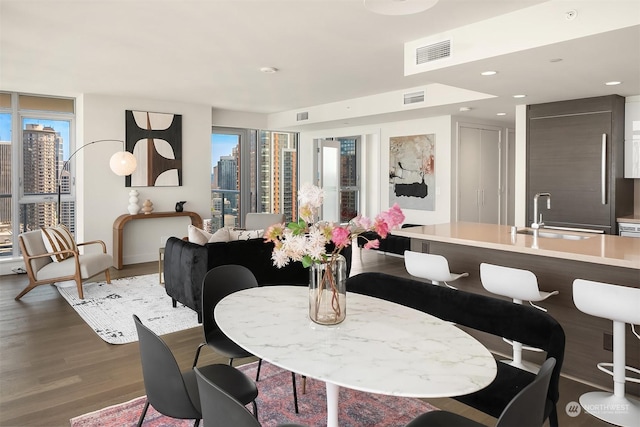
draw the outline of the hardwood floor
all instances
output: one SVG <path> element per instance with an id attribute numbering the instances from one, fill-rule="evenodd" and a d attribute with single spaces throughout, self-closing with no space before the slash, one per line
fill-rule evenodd
<path id="1" fill-rule="evenodd" d="M 144 389 L 137 344 L 111 345 L 104 342 L 88 327 L 52 286 L 46 285 L 38 287 L 17 302 L 13 299 L 27 283 L 26 275 L 0 276 L 0 426 L 68 426 L 70 418 L 143 395 Z M 593 388 L 562 377 L 560 402 L 558 408 L 561 426 L 608 426 L 584 412 L 573 418 L 565 413 L 567 403 L 578 400 L 580 394 Z M 354 247 L 352 275 L 364 271 L 379 271 L 407 277 L 402 258 L 382 255 L 372 251 L 363 253 L 361 261 L 359 250 Z M 202 333 L 199 327 L 163 336 L 183 370 L 190 367 Z M 440 408 L 457 412 L 488 425 L 493 425 L 496 420 L 451 399 L 430 399 L 431 403 Z M 157 272 L 157 262 L 126 266 L 123 270 L 112 269 L 112 278 L 123 277 Z M 226 363 L 226 359 L 219 356 L 209 349 L 203 349 L 199 364 L 214 363 Z"/>

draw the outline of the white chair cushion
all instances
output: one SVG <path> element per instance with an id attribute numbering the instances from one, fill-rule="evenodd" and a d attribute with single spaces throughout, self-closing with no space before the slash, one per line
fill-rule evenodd
<path id="1" fill-rule="evenodd" d="M 48 252 L 55 252 L 65 250 L 69 250 L 78 251 L 73 237 L 66 227 L 63 224 L 55 227 L 45 227 L 41 229 L 42 237 L 45 247 Z M 67 253 L 65 254 L 60 254 L 52 255 L 51 257 L 54 262 L 60 262 L 72 256 L 73 255 Z"/>
<path id="2" fill-rule="evenodd" d="M 86 279 L 95 275 L 113 266 L 113 259 L 111 255 L 100 252 L 101 253 L 95 253 L 83 254 L 79 256 L 81 278 Z M 73 276 L 75 273 L 75 259 L 72 257 L 59 262 L 50 263 L 45 266 L 36 272 L 36 280 L 42 280 L 53 279 L 58 277 Z"/>

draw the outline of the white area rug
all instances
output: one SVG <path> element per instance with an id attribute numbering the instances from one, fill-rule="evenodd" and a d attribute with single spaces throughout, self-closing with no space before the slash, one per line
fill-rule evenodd
<path id="1" fill-rule="evenodd" d="M 144 324 L 156 333 L 160 335 L 200 326 L 197 321 L 197 316 L 196 312 L 180 304 L 174 309 L 171 298 L 166 294 L 164 286 L 159 284 L 157 273 L 112 280 L 110 285 L 105 282 L 88 283 L 84 285 L 84 300 L 79 299 L 76 285 L 74 281 L 61 282 L 56 284 L 59 292 L 93 330 L 105 341 L 112 344 L 123 344 L 138 341 L 137 334 L 132 316 L 136 314 Z"/>

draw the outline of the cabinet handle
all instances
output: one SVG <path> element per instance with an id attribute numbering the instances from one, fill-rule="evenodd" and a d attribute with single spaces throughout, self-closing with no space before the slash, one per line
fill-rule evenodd
<path id="1" fill-rule="evenodd" d="M 607 134 L 603 132 L 602 137 L 602 142 L 601 165 L 601 191 L 602 195 L 601 198 L 601 203 L 606 206 L 607 202 Z"/>

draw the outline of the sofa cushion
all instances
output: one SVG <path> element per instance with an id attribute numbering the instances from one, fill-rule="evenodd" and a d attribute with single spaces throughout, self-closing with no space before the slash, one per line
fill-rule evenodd
<path id="1" fill-rule="evenodd" d="M 205 245 L 207 243 L 226 242 L 230 240 L 229 229 L 224 227 L 219 229 L 213 234 L 206 231 L 198 228 L 192 225 L 188 225 L 188 240 L 193 243 L 201 245 Z"/>
<path id="2" fill-rule="evenodd" d="M 234 229 L 229 229 L 229 241 L 244 240 L 257 239 L 261 239 L 265 233 L 263 229 L 252 230 Z"/>

